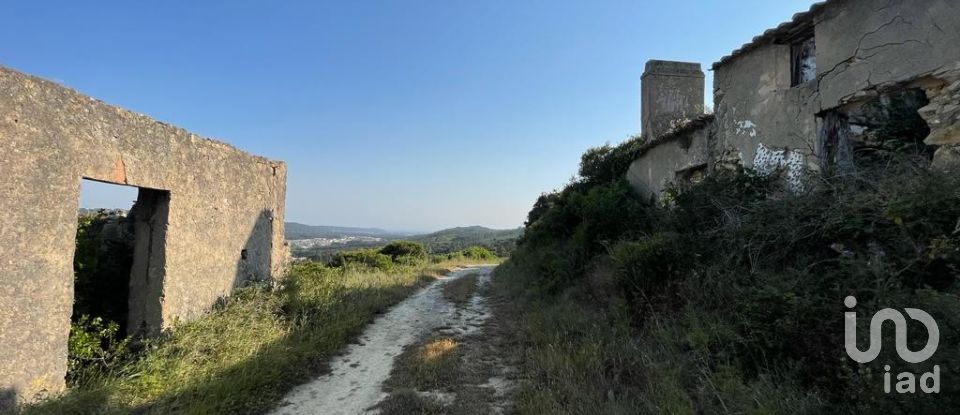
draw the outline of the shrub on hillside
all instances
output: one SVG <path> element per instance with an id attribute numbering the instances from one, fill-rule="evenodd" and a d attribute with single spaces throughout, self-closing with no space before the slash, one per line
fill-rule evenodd
<path id="1" fill-rule="evenodd" d="M 377 250 L 371 249 L 360 249 L 362 250 L 343 251 L 336 253 L 331 261 L 330 265 L 334 267 L 341 267 L 362 266 L 385 271 L 389 270 L 393 267 L 394 263 L 391 257 L 381 253 Z"/>
<path id="2" fill-rule="evenodd" d="M 472 246 L 462 251 L 465 258 L 476 260 L 492 260 L 497 258 L 495 254 L 489 250 L 483 247 L 476 246 Z"/>
<path id="3" fill-rule="evenodd" d="M 683 371 L 715 372 L 736 389 L 758 387 L 768 379 L 800 389 L 783 396 L 813 396 L 841 412 L 936 412 L 938 405 L 960 404 L 960 386 L 946 386 L 936 400 L 882 394 L 877 374 L 883 372 L 882 358 L 869 365 L 851 364 L 843 349 L 842 298 L 855 294 L 864 309 L 920 307 L 952 327 L 960 312 L 960 202 L 960 178 L 932 172 L 907 160 L 890 160 L 872 167 L 862 165 L 857 175 L 827 179 L 804 194 L 786 193 L 777 181 L 743 170 L 710 175 L 700 184 L 672 188 L 663 207 L 650 204 L 634 195 L 622 178 L 607 179 L 604 174 L 612 149 L 594 151 L 585 159 L 587 176 L 560 191 L 540 198 L 528 218 L 526 231 L 504 271 L 523 283 L 523 291 L 543 298 L 544 294 L 567 294 L 545 298 L 549 301 L 586 297 L 592 288 L 586 275 L 599 272 L 591 265 L 611 263 L 619 291 L 594 305 L 611 308 L 609 325 L 620 326 L 619 316 L 645 317 L 626 319 L 636 333 L 671 332 L 689 344 L 678 349 L 664 338 L 641 347 L 661 348 L 673 356 L 667 362 L 685 378 L 673 393 L 684 394 L 694 407 L 708 408 L 701 391 L 717 387 L 709 377 Z M 960 369 L 960 351 L 940 349 L 924 369 L 934 364 Z M 710 324 L 689 324 L 680 315 L 710 316 Z M 960 342 L 960 333 L 941 331 L 941 344 Z M 911 333 L 909 346 L 915 351 L 924 345 L 925 335 Z M 703 362 L 699 368 L 673 362 L 687 359 Z M 716 391 L 720 399 L 737 400 L 731 391 Z M 868 337 L 869 324 L 860 324 L 860 338 Z M 844 397 L 856 395 L 870 397 L 854 403 Z M 664 368 L 640 367 L 640 373 Z"/>
<path id="4" fill-rule="evenodd" d="M 423 244 L 417 242 L 400 240 L 391 242 L 379 250 L 379 253 L 389 256 L 393 261 L 398 263 L 413 264 L 419 263 L 426 260 L 428 255 L 426 250 Z"/>
<path id="5" fill-rule="evenodd" d="M 474 261 L 491 261 L 499 259 L 493 252 L 486 248 L 478 246 L 472 246 L 463 250 L 451 252 L 443 254 L 437 254 L 432 257 L 432 262 L 437 263 L 448 261 L 459 261 L 463 260 Z"/>
<path id="6" fill-rule="evenodd" d="M 660 232 L 636 241 L 621 241 L 612 248 L 610 255 L 613 261 L 618 284 L 627 303 L 635 312 L 647 311 L 650 304 L 661 303 L 666 299 L 662 298 L 671 292 L 684 276 L 690 262 L 685 256 L 686 252 L 682 238 L 679 234 L 671 232 Z"/>
<path id="7" fill-rule="evenodd" d="M 81 315 L 71 325 L 68 347 L 68 381 L 72 384 L 85 377 L 89 378 L 101 374 L 114 367 L 128 355 L 129 337 L 124 338 L 120 330 L 119 324 L 113 321 L 106 321 L 100 317 L 91 317 L 87 315 Z"/>
<path id="8" fill-rule="evenodd" d="M 644 142 L 640 137 L 633 137 L 616 146 L 606 145 L 589 149 L 581 157 L 579 173 L 581 180 L 588 183 L 608 183 L 623 178 L 626 174 L 630 165 L 637 159 Z"/>

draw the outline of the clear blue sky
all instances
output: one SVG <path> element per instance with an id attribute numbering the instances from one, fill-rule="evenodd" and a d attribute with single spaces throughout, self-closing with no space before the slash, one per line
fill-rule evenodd
<path id="1" fill-rule="evenodd" d="M 561 187 L 576 171 L 580 154 L 588 147 L 618 142 L 638 131 L 639 79 L 646 59 L 700 61 L 707 70 L 710 63 L 811 4 L 811 0 L 595 1 L 442 0 L 352 1 L 181 1 L 160 2 L 58 1 L 9 1 L 0 17 L 0 64 L 50 79 L 97 98 L 229 143 L 247 151 L 289 163 L 287 220 L 309 223 L 422 231 L 473 224 L 502 228 L 520 226 L 538 193 Z M 128 206 L 136 194 L 84 186 L 84 206 Z"/>

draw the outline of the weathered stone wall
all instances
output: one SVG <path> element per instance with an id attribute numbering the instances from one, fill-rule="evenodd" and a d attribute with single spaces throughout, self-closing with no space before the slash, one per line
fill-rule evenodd
<path id="1" fill-rule="evenodd" d="M 816 29 L 818 79 L 821 105 L 823 109 L 833 108 L 847 101 L 859 99 L 861 95 L 879 87 L 916 80 L 942 69 L 954 66 L 960 59 L 960 4 L 954 0 L 849 0 L 838 2 L 835 6 L 825 8 L 821 16 L 817 17 Z"/>
<path id="2" fill-rule="evenodd" d="M 662 135 L 658 140 L 650 142 L 646 145 L 638 158 L 630 165 L 627 175 L 627 179 L 638 193 L 646 197 L 659 197 L 669 184 L 689 179 L 691 175 L 705 173 L 711 161 L 712 139 L 712 117 L 707 116 L 688 121 L 669 133 Z"/>
<path id="3" fill-rule="evenodd" d="M 926 144 L 939 146 L 934 155 L 933 164 L 935 168 L 948 169 L 960 168 L 960 62 L 953 67 L 936 72 L 931 77 L 942 82 L 928 87 L 925 92 L 930 99 L 929 104 L 919 110 L 920 116 L 924 118 L 931 129 L 931 133 L 925 140 Z"/>
<path id="4" fill-rule="evenodd" d="M 946 82 L 934 76 L 954 67 L 960 58 L 960 5 L 953 0 L 915 0 L 911 1 L 865 0 L 851 1 L 833 0 L 813 17 L 816 46 L 817 79 L 791 88 L 791 45 L 768 41 L 715 65 L 715 104 L 717 119 L 717 150 L 740 153 L 743 165 L 753 166 L 760 146 L 796 154 L 810 170 L 818 170 L 817 115 L 825 111 L 873 98 L 883 91 L 910 86 L 922 87 L 931 95 L 936 95 Z"/>
<path id="5" fill-rule="evenodd" d="M 752 168 L 759 153 L 763 159 L 761 147 L 798 151 L 803 154 L 810 154 L 813 150 L 812 138 L 816 136 L 816 123 L 815 114 L 820 111 L 815 81 L 791 88 L 790 45 L 768 45 L 743 55 L 715 70 L 715 109 L 717 128 L 717 151 L 727 151 L 739 156 L 743 165 Z"/>
<path id="6" fill-rule="evenodd" d="M 940 146 L 934 155 L 933 166 L 960 165 L 960 46 L 960 3 L 953 0 L 830 0 L 814 5 L 810 11 L 796 15 L 792 21 L 764 33 L 714 65 L 714 137 L 704 141 L 697 131 L 685 140 L 692 143 L 709 142 L 706 157 L 696 144 L 688 149 L 675 147 L 674 140 L 660 140 L 669 128 L 663 120 L 674 121 L 679 108 L 690 107 L 690 78 L 662 76 L 671 72 L 693 72 L 689 64 L 654 61 L 647 67 L 642 88 L 644 136 L 652 143 L 631 167 L 627 177 L 638 191 L 657 194 L 665 181 L 675 180 L 678 171 L 700 162 L 735 163 L 763 172 L 784 171 L 793 189 L 803 188 L 802 176 L 828 168 L 837 156 L 828 141 L 836 138 L 836 128 L 849 128 L 844 117 L 866 103 L 905 89 L 920 89 L 930 102 L 918 111 L 931 129 L 925 143 Z M 813 80 L 801 83 L 794 79 L 792 46 L 811 36 L 815 39 L 816 76 Z"/>
<path id="7" fill-rule="evenodd" d="M 704 76 L 699 63 L 652 60 L 646 63 L 644 72 L 641 78 L 641 126 L 643 135 L 648 139 L 654 139 L 671 130 L 681 121 L 696 117 L 703 113 Z"/>
<path id="8" fill-rule="evenodd" d="M 81 177 L 142 188 L 140 198 L 167 194 L 169 200 L 158 206 L 168 208 L 161 263 L 151 263 L 151 278 L 163 277 L 159 283 L 159 324 L 163 327 L 196 317 L 237 286 L 253 278 L 280 278 L 285 257 L 283 229 L 286 165 L 250 155 L 226 145 L 95 100 L 45 80 L 0 67 L 0 212 L 0 336 L 0 396 L 27 400 L 63 389 L 73 292 L 73 255 Z"/>

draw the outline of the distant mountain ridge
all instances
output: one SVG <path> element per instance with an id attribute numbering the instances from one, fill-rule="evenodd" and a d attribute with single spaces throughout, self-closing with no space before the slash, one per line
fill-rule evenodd
<path id="1" fill-rule="evenodd" d="M 470 226 L 446 229 L 429 234 L 412 236 L 407 239 L 423 243 L 431 252 L 448 252 L 460 250 L 473 246 L 483 246 L 502 256 L 508 255 L 515 245 L 517 240 L 523 233 L 523 227 L 512 229 L 492 229 L 480 226 Z"/>
<path id="2" fill-rule="evenodd" d="M 496 237 L 507 238 L 519 236 L 522 232 L 522 228 L 506 229 L 493 229 L 481 226 L 468 226 L 466 227 L 458 227 L 450 228 L 427 234 L 413 236 L 411 239 L 426 239 L 449 238 L 491 237 Z"/>
<path id="3" fill-rule="evenodd" d="M 523 228 L 507 229 L 493 229 L 480 226 L 454 227 L 427 234 L 418 234 L 389 231 L 377 228 L 367 228 L 307 225 L 294 222 L 286 222 L 285 238 L 291 242 L 295 255 L 307 257 L 322 257 L 338 250 L 372 247 L 382 245 L 391 240 L 405 239 L 422 243 L 431 253 L 446 253 L 460 250 L 473 246 L 482 246 L 494 251 L 497 255 L 506 256 L 512 251 L 518 238 L 523 234 Z M 378 240 L 371 240 L 367 238 L 378 238 Z"/>
<path id="4" fill-rule="evenodd" d="M 411 235 L 408 233 L 398 232 L 375 228 L 343 227 L 337 226 L 309 225 L 293 222 L 285 222 L 285 239 L 290 240 L 321 238 L 335 238 L 347 236 L 364 236 L 388 239 L 398 238 Z"/>

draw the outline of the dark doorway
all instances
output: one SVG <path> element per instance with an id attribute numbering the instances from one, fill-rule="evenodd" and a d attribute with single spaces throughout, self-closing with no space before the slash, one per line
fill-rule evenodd
<path id="1" fill-rule="evenodd" d="M 165 243 L 169 195 L 167 191 L 110 184 L 82 179 L 74 264 L 74 296 L 73 319 L 74 324 L 89 325 L 94 322 L 111 332 L 114 337 L 139 336 L 151 336 L 159 333 L 161 324 L 160 306 L 165 260 Z"/>
<path id="2" fill-rule="evenodd" d="M 856 171 L 858 167 L 885 164 L 892 156 L 907 156 L 928 160 L 932 155 L 930 147 L 924 144 L 924 139 L 930 134 L 930 128 L 919 114 L 918 110 L 929 103 L 923 90 L 915 88 L 886 93 L 870 100 L 849 105 L 840 109 L 827 111 L 818 116 L 818 137 L 819 153 L 822 158 L 822 169 L 828 175 L 845 174 Z"/>

